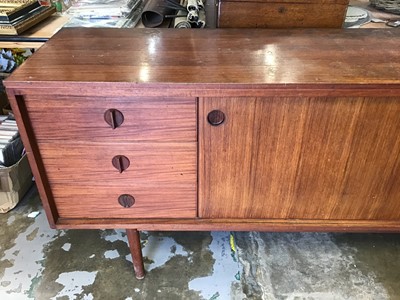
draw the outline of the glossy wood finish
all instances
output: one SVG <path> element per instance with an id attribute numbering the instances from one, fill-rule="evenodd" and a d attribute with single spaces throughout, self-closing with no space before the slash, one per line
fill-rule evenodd
<path id="1" fill-rule="evenodd" d="M 400 37 L 395 30 L 158 30 L 85 29 L 64 29 L 16 70 L 5 82 L 50 225 L 59 228 L 126 228 L 136 276 L 143 279 L 144 271 L 138 230 L 257 230 L 280 231 L 400 231 L 400 51 Z"/>
<path id="2" fill-rule="evenodd" d="M 49 181 L 53 184 L 67 184 L 90 185 L 103 187 L 106 181 L 108 185 L 117 186 L 144 186 L 155 185 L 159 187 L 186 186 L 195 190 L 195 185 L 197 178 L 197 143 L 111 143 L 107 141 L 89 143 L 70 143 L 66 142 L 44 143 L 39 143 L 39 148 Z M 112 160 L 115 154 L 124 154 L 131 160 L 131 164 L 122 174 L 113 166 Z"/>
<path id="3" fill-rule="evenodd" d="M 196 165 L 197 157 L 197 143 L 116 143 L 104 142 L 76 143 L 56 141 L 52 143 L 39 143 L 39 149 L 42 154 L 42 159 L 55 201 L 60 216 L 70 218 L 105 218 L 110 216 L 130 218 L 153 217 L 165 218 L 196 217 L 197 213 L 197 169 Z M 115 154 L 123 154 L 130 158 L 132 164 L 122 173 L 113 167 L 112 160 Z M 118 198 L 120 194 L 132 194 L 135 198 L 135 204 L 128 210 L 119 205 Z"/>
<path id="4" fill-rule="evenodd" d="M 400 225 L 396 215 L 398 168 L 398 121 L 397 117 L 400 82 L 400 38 L 395 30 L 208 30 L 200 31 L 84 29 L 64 29 L 12 74 L 5 82 L 19 123 L 26 127 L 22 136 L 30 151 L 30 161 L 35 163 L 34 174 L 42 179 L 39 183 L 42 200 L 49 204 L 47 210 L 58 228 L 111 228 L 181 230 L 256 230 L 270 230 L 399 231 Z M 218 194 L 225 190 L 231 196 L 252 192 L 258 209 L 238 204 L 236 198 L 226 199 L 225 209 L 219 199 L 212 205 L 208 187 Z M 135 160 L 129 156 L 145 157 L 147 153 L 165 153 L 167 147 L 172 144 L 190 155 L 165 156 L 161 164 L 158 157 L 144 158 L 142 167 L 135 169 Z M 71 169 L 68 163 L 61 167 L 68 172 L 62 175 L 56 168 L 57 146 L 72 143 L 75 150 L 71 150 Z M 104 120 L 104 111 L 111 108 L 123 111 L 125 121 L 120 128 L 112 129 Z M 208 108 L 228 112 L 222 125 L 210 126 L 207 122 Z M 115 155 L 125 155 L 125 149 L 132 165 L 120 174 L 111 161 Z M 100 186 L 107 179 L 104 171 L 91 169 L 94 161 L 110 156 L 105 160 L 110 171 L 109 185 Z M 248 153 L 238 153 L 228 140 L 228 136 L 240 142 L 237 146 L 253 154 L 252 159 L 261 162 L 248 171 Z M 213 216 L 201 218 L 196 213 L 196 200 L 191 197 L 196 191 L 196 178 L 190 170 L 194 164 L 199 170 L 199 214 Z M 117 200 L 121 194 L 131 194 L 136 202 L 129 208 L 122 207 Z M 282 201 L 283 210 L 275 203 L 268 207 L 262 201 L 261 192 L 270 192 L 268 201 Z M 185 159 L 193 156 L 198 133 L 199 137 L 199 162 L 190 163 Z M 174 202 L 162 201 L 162 195 L 175 193 Z M 184 169 L 183 175 L 168 168 L 169 163 Z M 107 152 L 101 143 L 114 145 L 115 153 Z M 90 188 L 81 189 L 74 175 Z M 208 176 L 219 177 L 207 186 Z M 187 184 L 178 180 L 182 176 L 193 183 Z M 237 125 L 230 123 L 233 109 Z M 168 176 L 174 183 L 168 191 Z M 233 161 L 220 162 L 224 155 Z M 244 177 L 254 181 L 245 186 Z M 246 158 L 242 162 L 234 161 L 242 155 Z M 39 122 L 52 119 L 45 127 Z M 78 166 L 83 168 L 81 172 L 72 173 Z M 90 159 L 90 148 L 97 152 Z M 239 209 L 234 214 L 230 206 Z M 359 200 L 354 194 L 361 191 Z M 197 100 L 201 107 L 197 113 Z"/>
<path id="5" fill-rule="evenodd" d="M 199 120 L 200 127 L 199 200 L 199 216 L 203 218 L 307 219 L 358 220 L 400 220 L 400 145 L 400 98 L 303 98 L 201 98 Z M 207 123 L 208 112 L 217 108 L 226 114 L 226 121 L 217 128 Z"/>
<path id="6" fill-rule="evenodd" d="M 136 95 L 170 96 L 176 94 L 198 96 L 223 96 L 227 94 L 252 96 L 258 93 L 281 93 L 322 94 L 339 92 L 347 94 L 358 88 L 357 92 L 373 96 L 384 93 L 396 93 L 389 88 L 396 89 L 399 96 L 400 59 L 398 29 L 366 29 L 352 30 L 326 29 L 280 30 L 258 29 L 227 29 L 207 30 L 129 29 L 65 28 L 58 33 L 8 78 L 5 83 L 8 88 L 29 88 L 30 94 L 87 95 L 95 96 Z M 35 83 L 27 86 L 27 82 Z"/>
<path id="7" fill-rule="evenodd" d="M 322 1 L 308 0 L 271 0 L 255 1 L 219 0 L 218 27 L 223 28 L 341 28 L 343 24 L 349 0 L 326 0 Z"/>
<path id="8" fill-rule="evenodd" d="M 136 278 L 139 279 L 143 279 L 145 275 L 144 267 L 141 248 L 140 239 L 140 235 L 138 231 L 137 230 L 127 229 L 126 231 L 132 257 L 133 264 Z"/>
<path id="9" fill-rule="evenodd" d="M 93 186 L 72 186 L 54 185 L 52 189 L 59 216 L 66 218 L 84 219 L 89 218 L 93 219 L 100 218 L 166 218 L 172 219 L 183 218 L 196 218 L 196 199 L 194 189 L 189 187 L 173 186 L 170 187 L 146 186 L 138 188 L 134 187 L 108 186 L 105 181 L 103 187 Z M 135 204 L 129 208 L 124 208 L 119 204 L 118 199 L 121 194 L 131 194 L 135 199 Z"/>
<path id="10" fill-rule="evenodd" d="M 39 143 L 42 141 L 59 140 L 73 142 L 79 141 L 114 142 L 134 142 L 151 141 L 155 142 L 188 141 L 194 142 L 197 140 L 196 133 L 196 106 L 195 99 L 161 97 L 157 98 L 149 97 L 123 97 L 117 98 L 79 97 L 71 97 L 67 95 L 45 96 L 31 96 L 29 94 L 24 97 L 27 110 L 31 113 L 30 122 L 32 127 L 36 134 L 36 138 Z M 114 129 L 105 121 L 104 113 L 112 108 L 119 110 L 124 116 L 123 124 Z M 53 130 L 56 125 L 58 130 Z"/>

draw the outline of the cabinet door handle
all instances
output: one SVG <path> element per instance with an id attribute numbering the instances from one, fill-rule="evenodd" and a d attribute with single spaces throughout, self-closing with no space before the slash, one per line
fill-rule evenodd
<path id="1" fill-rule="evenodd" d="M 222 124 L 223 123 L 225 119 L 225 115 L 222 111 L 218 110 L 214 110 L 210 112 L 209 113 L 207 117 L 208 122 L 213 126 L 217 126 Z"/>
<path id="2" fill-rule="evenodd" d="M 123 207 L 128 208 L 133 206 L 135 202 L 135 198 L 131 195 L 127 194 L 123 194 L 118 197 L 118 203 Z"/>
<path id="3" fill-rule="evenodd" d="M 121 173 L 127 169 L 130 165 L 130 160 L 125 156 L 121 155 L 117 155 L 112 158 L 112 165 Z"/>
<path id="4" fill-rule="evenodd" d="M 119 110 L 115 109 L 108 109 L 104 114 L 104 119 L 107 124 L 109 124 L 112 129 L 114 129 L 120 126 L 121 126 L 124 121 L 124 116 Z"/>

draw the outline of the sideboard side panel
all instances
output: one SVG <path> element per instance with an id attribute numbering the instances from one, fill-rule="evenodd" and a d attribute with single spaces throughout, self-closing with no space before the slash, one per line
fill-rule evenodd
<path id="1" fill-rule="evenodd" d="M 20 135 L 26 150 L 30 166 L 45 210 L 49 223 L 52 228 L 55 228 L 57 220 L 59 217 L 58 213 L 48 181 L 39 150 L 34 132 L 30 122 L 30 117 L 26 108 L 25 98 L 23 95 L 15 94 L 13 90 L 8 90 L 7 93 L 11 106 L 17 122 Z"/>

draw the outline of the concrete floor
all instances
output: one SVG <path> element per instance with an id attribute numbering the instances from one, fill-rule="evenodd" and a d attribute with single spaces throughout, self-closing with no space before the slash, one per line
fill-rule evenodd
<path id="1" fill-rule="evenodd" d="M 349 299 L 400 299 L 400 234 L 356 234 L 225 232 L 143 232 L 141 238 L 146 263 L 147 277 L 140 282 L 134 278 L 126 237 L 123 230 L 50 230 L 36 191 L 34 187 L 19 205 L 9 213 L 0 215 L 0 300 L 37 299 L 105 299 L 109 300 L 154 299 L 294 299 L 299 300 L 326 299 L 330 300 Z M 27 215 L 36 211 L 41 212 L 35 219 Z"/>

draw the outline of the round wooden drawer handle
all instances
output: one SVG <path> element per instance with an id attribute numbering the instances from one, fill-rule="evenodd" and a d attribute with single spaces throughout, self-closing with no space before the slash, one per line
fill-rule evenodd
<path id="1" fill-rule="evenodd" d="M 127 194 L 123 194 L 118 197 L 118 201 L 120 205 L 126 208 L 128 208 L 134 205 L 135 201 L 135 198 L 131 195 Z"/>
<path id="2" fill-rule="evenodd" d="M 119 110 L 115 109 L 108 109 L 104 114 L 104 119 L 107 124 L 109 124 L 112 129 L 114 129 L 120 126 L 121 126 L 124 121 L 124 115 Z"/>
<path id="3" fill-rule="evenodd" d="M 223 123 L 225 119 L 225 115 L 222 111 L 218 110 L 214 110 L 210 112 L 207 117 L 208 122 L 213 126 L 217 126 L 222 124 Z"/>
<path id="4" fill-rule="evenodd" d="M 130 165 L 130 161 L 126 156 L 122 155 L 117 155 L 112 158 L 112 165 L 121 173 L 127 169 Z"/>

